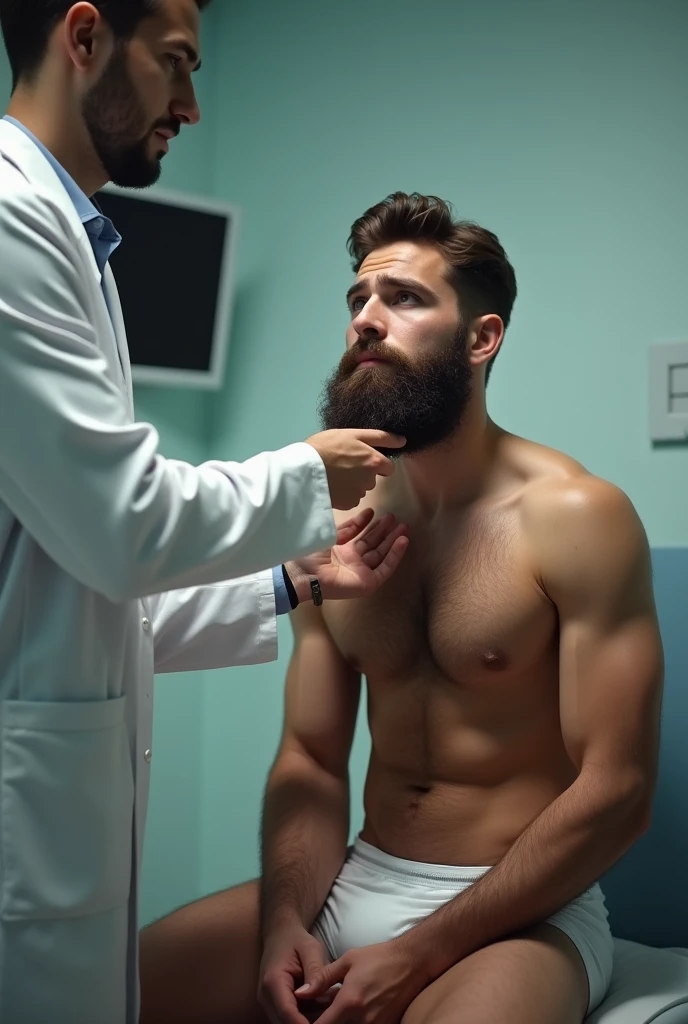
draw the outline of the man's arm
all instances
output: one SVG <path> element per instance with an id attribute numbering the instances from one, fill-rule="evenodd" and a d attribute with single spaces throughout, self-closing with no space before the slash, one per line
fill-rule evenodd
<path id="1" fill-rule="evenodd" d="M 296 644 L 287 673 L 284 729 L 280 748 L 268 780 L 263 813 L 261 919 L 264 939 L 281 926 L 299 925 L 309 930 L 320 910 L 345 858 L 349 827 L 349 782 L 348 765 L 360 694 L 360 675 L 348 666 L 333 642 L 319 608 L 303 605 L 292 614 Z"/>
<path id="2" fill-rule="evenodd" d="M 587 478 L 578 484 L 541 490 L 525 513 L 527 529 L 540 570 L 541 586 L 557 608 L 560 626 L 560 711 L 562 735 L 569 755 L 578 772 L 577 780 L 530 824 L 500 862 L 483 878 L 397 941 L 417 954 L 431 981 L 474 950 L 546 919 L 599 879 L 647 828 L 656 774 L 663 665 L 663 657 L 652 591 L 650 555 L 644 531 L 630 503 L 622 493 L 603 481 Z"/>

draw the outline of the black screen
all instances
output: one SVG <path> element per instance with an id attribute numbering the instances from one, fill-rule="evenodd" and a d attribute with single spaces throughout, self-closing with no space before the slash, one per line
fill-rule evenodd
<path id="1" fill-rule="evenodd" d="M 195 210 L 167 203 L 101 191 L 96 200 L 122 236 L 122 242 L 110 259 L 121 299 L 132 365 L 200 371 L 208 371 L 210 367 L 215 320 L 226 233 L 231 228 L 225 215 Z"/>

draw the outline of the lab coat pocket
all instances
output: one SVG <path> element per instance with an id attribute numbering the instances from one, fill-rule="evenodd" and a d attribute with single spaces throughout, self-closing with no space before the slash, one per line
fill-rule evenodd
<path id="1" fill-rule="evenodd" d="M 1 758 L 0 767 L 0 919 L 11 920 L 66 918 L 101 913 L 127 902 L 131 880 L 134 783 L 124 716 L 126 697 L 106 701 L 59 703 L 0 701 Z"/>

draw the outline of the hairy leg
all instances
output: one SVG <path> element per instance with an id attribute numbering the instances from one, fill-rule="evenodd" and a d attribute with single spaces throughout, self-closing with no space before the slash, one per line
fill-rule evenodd
<path id="1" fill-rule="evenodd" d="M 494 1024 L 501 1021 L 510 1024 L 581 1024 L 586 1015 L 588 1002 L 588 980 L 582 961 L 574 945 L 561 931 L 550 925 L 542 925 L 519 936 L 490 945 L 468 957 L 447 972 L 417 998 L 404 1016 L 402 1024 Z"/>
<path id="2" fill-rule="evenodd" d="M 184 907 L 143 930 L 140 937 L 141 1011 L 140 1024 L 267 1024 L 267 1019 L 258 1006 L 256 999 L 260 953 L 259 928 L 259 890 L 256 881 L 216 894 Z"/>

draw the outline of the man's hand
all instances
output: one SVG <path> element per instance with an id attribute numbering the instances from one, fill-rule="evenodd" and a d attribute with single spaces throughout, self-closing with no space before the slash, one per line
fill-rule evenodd
<path id="1" fill-rule="evenodd" d="M 327 964 L 327 953 L 321 942 L 312 936 L 299 924 L 276 932 L 266 941 L 259 974 L 260 980 L 258 996 L 259 1002 L 273 1024 L 308 1024 L 319 1017 L 323 1007 L 330 1002 L 326 988 L 321 990 L 321 973 Z M 298 1001 L 295 995 L 295 988 L 303 983 L 318 983 L 318 996 L 305 996 L 303 1000 Z"/>
<path id="2" fill-rule="evenodd" d="M 390 476 L 394 471 L 394 466 L 390 459 L 376 449 L 400 449 L 406 444 L 405 439 L 381 430 L 365 429 L 341 429 L 324 431 L 306 440 L 319 454 L 325 465 L 332 504 L 336 510 L 349 510 L 356 507 L 367 492 L 374 488 L 378 476 Z"/>
<path id="3" fill-rule="evenodd" d="M 327 995 L 335 985 L 342 984 L 333 996 L 332 1003 L 318 1019 L 319 1024 L 398 1024 L 410 1005 L 423 989 L 427 980 L 418 974 L 418 961 L 410 956 L 401 942 L 391 941 L 351 950 L 334 963 L 321 967 L 310 974 L 316 980 L 307 982 L 295 991 L 296 998 L 314 1000 Z"/>
<path id="4" fill-rule="evenodd" d="M 286 564 L 286 568 L 300 601 L 311 600 L 310 577 L 317 576 L 323 596 L 327 600 L 357 598 L 373 594 L 396 570 L 408 546 L 405 523 L 397 525 L 393 515 L 386 515 L 373 522 L 373 509 L 367 509 L 338 527 L 336 547 Z"/>

